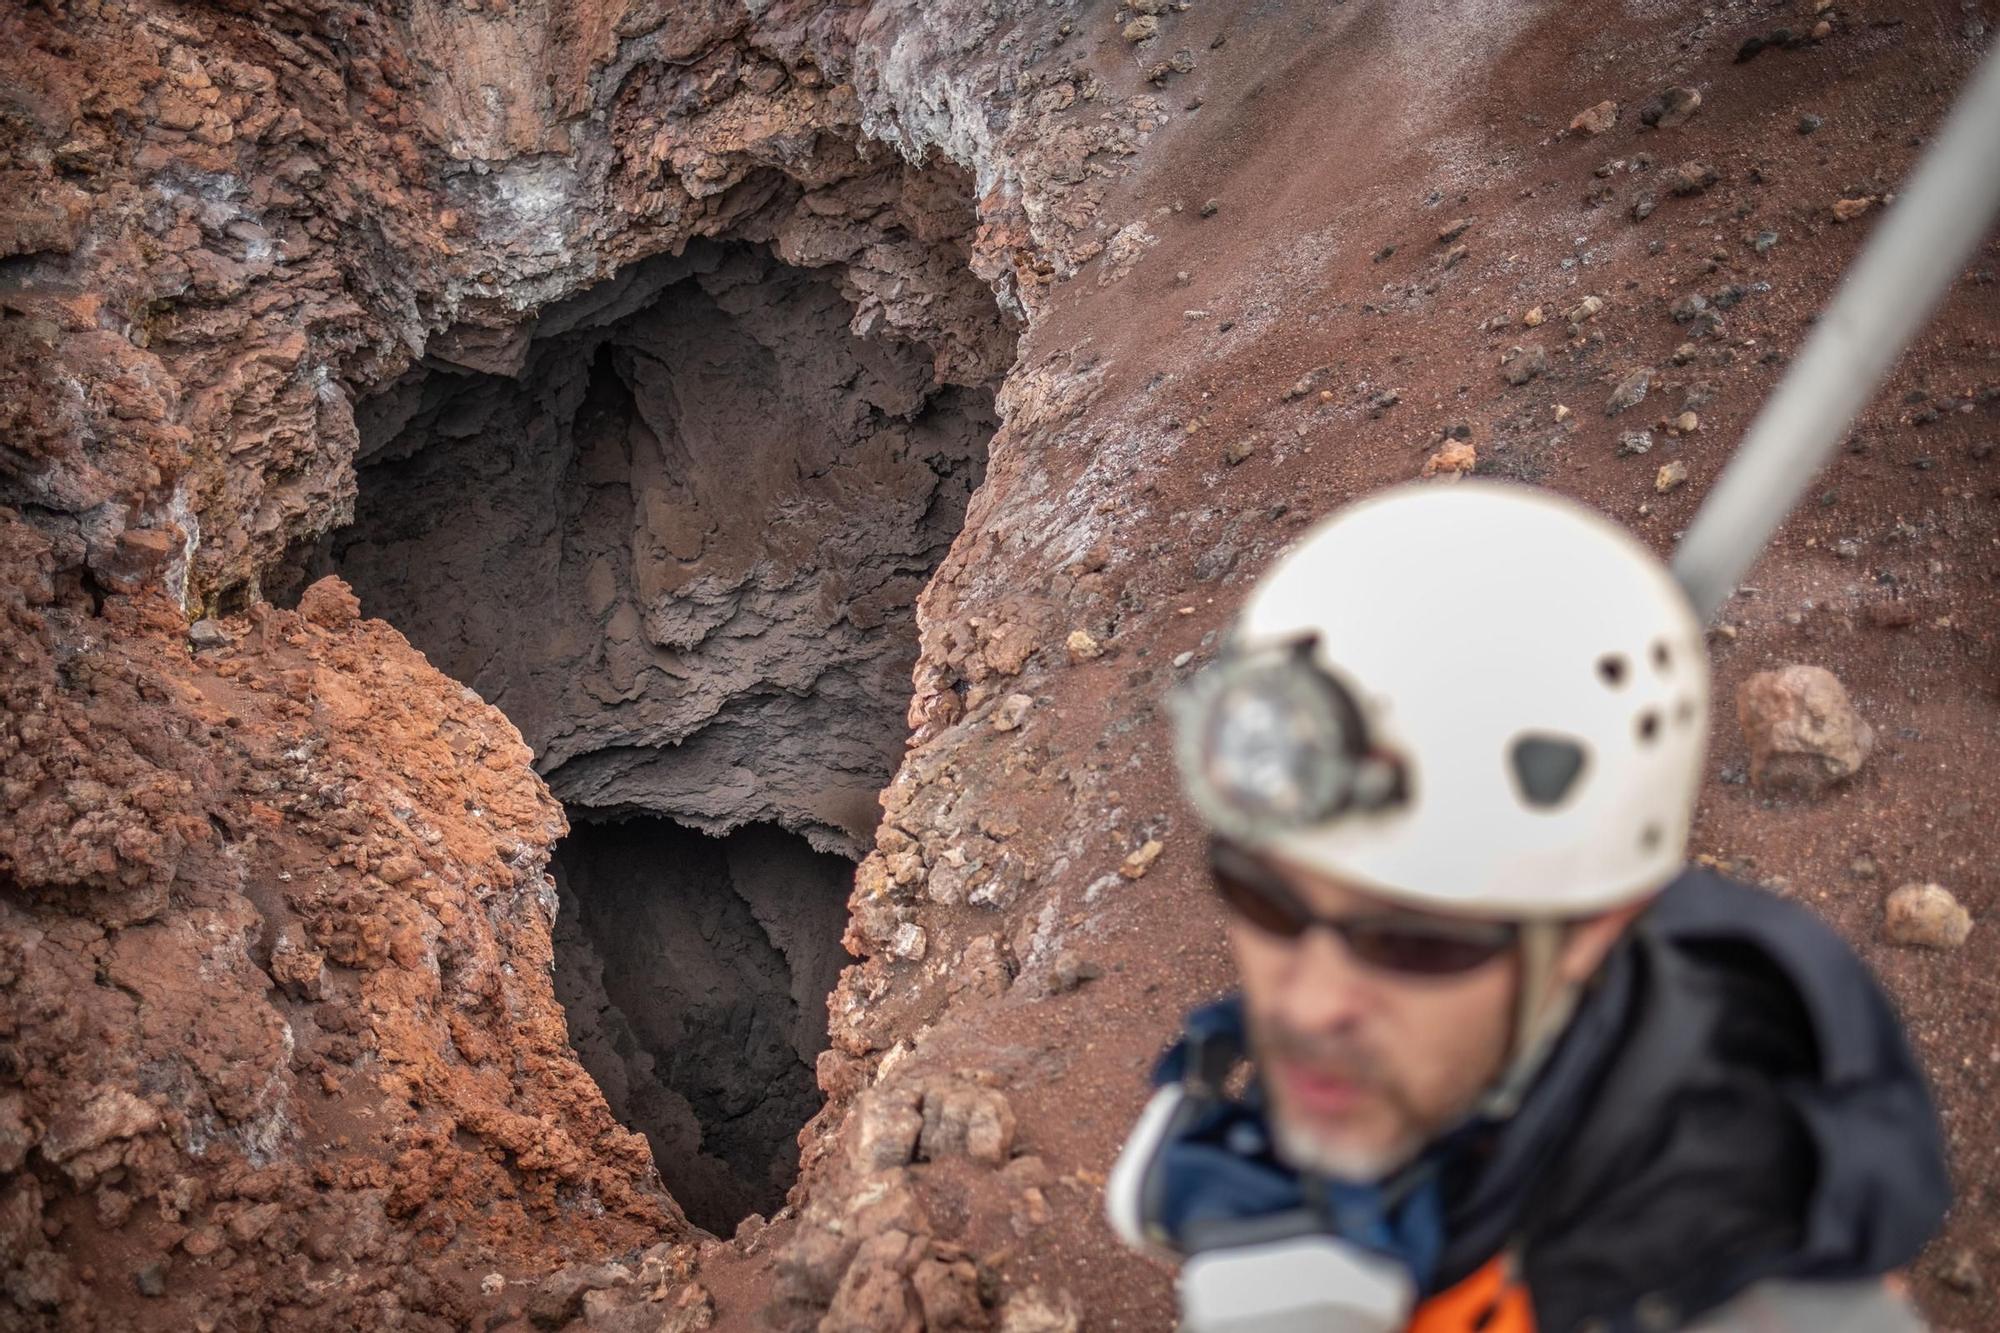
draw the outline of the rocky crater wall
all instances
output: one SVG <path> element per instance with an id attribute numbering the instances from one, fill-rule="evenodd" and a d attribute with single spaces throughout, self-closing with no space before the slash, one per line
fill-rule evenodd
<path id="1" fill-rule="evenodd" d="M 1387 3 L 578 0 L 578 4 L 54 0 L 0 8 L 0 1283 L 0 1324 L 185 1328 L 1009 1329 L 1172 1326 L 1168 1274 L 1118 1247 L 1101 1222 L 1104 1174 L 1178 1014 L 1231 984 L 1196 834 L 1175 790 L 1158 695 L 1211 654 L 1250 578 L 1314 516 L 1391 482 L 1472 472 L 1539 480 L 1610 513 L 1664 554 L 1684 527 L 1993 32 L 1984 3 Z M 920 595 L 910 738 L 856 881 L 819 1089 L 790 1206 L 728 1243 L 696 1236 L 657 1181 L 645 1137 L 620 1126 L 564 1031 L 549 858 L 566 822 L 535 768 L 608 815 L 684 800 L 653 758 L 723 746 L 734 718 L 794 704 L 790 687 L 687 693 L 669 664 L 730 645 L 746 671 L 766 606 L 797 606 L 800 571 L 714 561 L 731 619 L 647 627 L 681 556 L 637 556 L 635 493 L 651 491 L 702 535 L 726 504 L 664 485 L 683 424 L 654 408 L 651 445 L 581 449 L 578 420 L 638 419 L 644 375 L 614 334 L 542 390 L 530 363 L 587 336 L 555 310 L 638 293 L 653 264 L 719 307 L 704 238 L 837 288 L 853 335 L 918 350 L 939 389 L 866 439 L 994 394 L 999 425 L 962 532 Z M 1978 945 L 2000 899 L 1985 822 L 2000 745 L 1993 719 L 1996 240 L 1992 238 L 1710 637 L 1719 697 L 1787 662 L 1832 668 L 1880 739 L 1867 767 L 1803 806 L 1772 800 L 1722 708 L 1692 853 L 1824 913 L 1888 980 L 1938 1089 L 1962 1190 L 1946 1236 L 1911 1274 L 1933 1323 L 1993 1327 L 1994 1040 Z M 325 537 L 368 513 L 380 475 L 449 463 L 519 531 L 537 585 L 587 637 L 515 682 L 491 667 L 543 635 L 523 614 L 450 669 L 507 698 L 535 743 L 325 579 L 287 608 Z M 764 820 L 851 849 L 855 813 L 807 806 L 787 772 L 757 769 L 692 823 Z M 1884 934 L 1885 902 L 1935 885 L 1970 913 L 1972 948 L 1916 948 Z M 376 418 L 415 385 L 416 410 L 491 416 L 494 452 Z M 523 481 L 530 433 L 611 464 L 587 486 Z M 615 738 L 641 679 L 666 688 L 635 766 Z M 570 736 L 559 659 L 599 686 Z M 761 996 L 782 978 L 742 928 Z M 567 577 L 604 561 L 609 600 Z"/>

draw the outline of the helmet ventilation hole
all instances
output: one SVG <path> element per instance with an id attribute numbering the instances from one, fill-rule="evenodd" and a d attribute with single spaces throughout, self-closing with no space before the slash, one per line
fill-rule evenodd
<path id="1" fill-rule="evenodd" d="M 1660 715 L 1657 710 L 1649 709 L 1639 715 L 1637 726 L 1638 737 L 1642 743 L 1650 744 L 1657 740 L 1660 729 Z"/>
<path id="2" fill-rule="evenodd" d="M 1691 725 L 1695 719 L 1696 707 L 1693 698 L 1683 698 L 1677 704 L 1675 710 L 1675 720 L 1677 724 L 1684 726 Z"/>
<path id="3" fill-rule="evenodd" d="M 1655 641 L 1652 647 L 1652 660 L 1656 669 L 1665 673 L 1671 666 L 1671 656 L 1668 643 L 1663 639 Z"/>
<path id="4" fill-rule="evenodd" d="M 1664 835 L 1660 825 L 1656 823 L 1648 823 L 1641 832 L 1639 841 L 1642 850 L 1648 852 L 1654 851 L 1659 847 Z"/>
<path id="5" fill-rule="evenodd" d="M 1623 684 L 1627 674 L 1627 659 L 1621 654 L 1609 653 L 1599 658 L 1597 665 L 1598 674 L 1607 685 L 1615 688 Z"/>
<path id="6" fill-rule="evenodd" d="M 1573 788 L 1587 762 L 1587 752 L 1581 744 L 1568 738 L 1545 734 L 1526 734 L 1517 738 L 1510 749 L 1509 760 L 1523 800 L 1531 806 L 1545 809 L 1558 805 Z"/>

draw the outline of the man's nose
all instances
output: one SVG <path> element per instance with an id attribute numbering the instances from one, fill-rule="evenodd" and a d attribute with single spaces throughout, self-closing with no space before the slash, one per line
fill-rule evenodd
<path id="1" fill-rule="evenodd" d="M 1357 1024 L 1367 1009 L 1368 979 L 1343 942 L 1334 932 L 1321 926 L 1307 930 L 1295 944 L 1278 1001 L 1286 1021 L 1296 1032 L 1325 1033 L 1348 1030 Z"/>

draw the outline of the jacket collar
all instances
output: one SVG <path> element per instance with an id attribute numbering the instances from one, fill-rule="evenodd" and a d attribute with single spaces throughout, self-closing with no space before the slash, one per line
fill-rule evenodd
<path id="1" fill-rule="evenodd" d="M 1516 1251 L 1545 1324 L 1564 1328 L 1585 1314 L 1615 1317 L 1643 1299 L 1691 1318 L 1764 1278 L 1853 1279 L 1883 1274 L 1910 1261 L 1940 1223 L 1949 1193 L 1941 1139 L 1931 1099 L 1892 1008 L 1863 964 L 1832 930 L 1804 908 L 1705 872 L 1690 870 L 1667 888 L 1614 951 L 1517 1115 L 1497 1127 L 1448 1182 L 1447 1249 L 1437 1279 L 1454 1283 L 1503 1249 Z"/>

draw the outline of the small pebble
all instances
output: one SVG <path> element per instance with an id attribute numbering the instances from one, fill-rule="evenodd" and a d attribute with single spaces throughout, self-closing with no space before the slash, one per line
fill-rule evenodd
<path id="1" fill-rule="evenodd" d="M 1125 857 L 1118 870 L 1120 876 L 1129 880 L 1135 880 L 1143 877 L 1164 849 L 1161 841 L 1150 839 Z"/>
<path id="2" fill-rule="evenodd" d="M 1983 1292 L 1985 1283 L 1975 1254 L 1970 1248 L 1960 1247 L 1954 1251 L 1938 1265 L 1937 1274 L 1940 1281 L 1947 1287 L 1963 1295 L 1975 1296 Z"/>
<path id="3" fill-rule="evenodd" d="M 1586 109 L 1575 116 L 1570 124 L 1570 129 L 1594 136 L 1603 134 L 1616 125 L 1619 112 L 1618 104 L 1612 100 L 1605 100 Z"/>
<path id="4" fill-rule="evenodd" d="M 1884 934 L 1892 943 L 1941 950 L 1955 949 L 1965 942 L 1973 926 L 1971 915 L 1946 889 L 1936 883 L 1912 883 L 1901 886 L 1887 897 L 1884 912 Z"/>
<path id="5" fill-rule="evenodd" d="M 1067 636 L 1065 647 L 1070 660 L 1074 663 L 1092 660 L 1102 657 L 1105 651 L 1103 645 L 1085 629 L 1078 628 Z"/>
<path id="6" fill-rule="evenodd" d="M 1663 91 L 1640 110 L 1641 123 L 1659 128 L 1674 128 L 1687 122 L 1702 105 L 1701 93 L 1693 87 L 1677 86 Z"/>
<path id="7" fill-rule="evenodd" d="M 995 731 L 1008 732 L 1019 728 L 1034 705 L 1033 697 L 1023 693 L 1011 693 L 1004 697 L 993 713 L 991 725 Z"/>
<path id="8" fill-rule="evenodd" d="M 1607 400 L 1605 411 L 1607 416 L 1615 416 L 1645 400 L 1651 381 L 1651 371 L 1645 367 L 1632 372 L 1619 382 Z"/>

